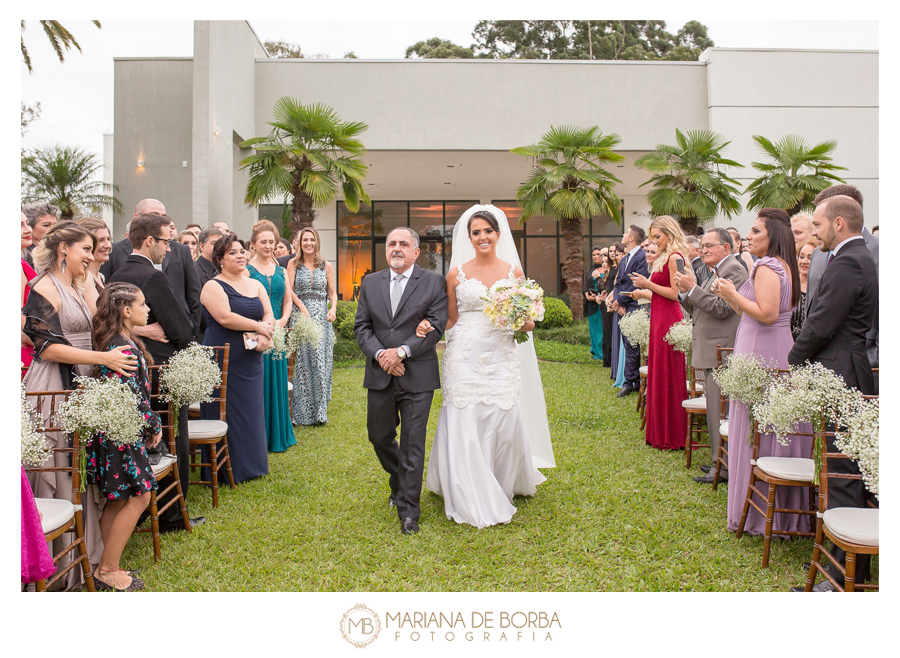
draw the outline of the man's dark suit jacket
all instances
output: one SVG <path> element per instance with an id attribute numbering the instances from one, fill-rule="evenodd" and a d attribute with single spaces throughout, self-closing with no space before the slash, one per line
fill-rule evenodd
<path id="1" fill-rule="evenodd" d="M 296 254 L 290 254 L 277 258 L 276 260 L 278 264 L 286 269 L 290 261 L 296 257 Z"/>
<path id="2" fill-rule="evenodd" d="M 636 253 L 630 256 L 626 254 L 625 258 L 629 259 L 623 268 L 621 261 L 616 277 L 615 287 L 614 289 L 616 294 L 615 301 L 628 312 L 632 311 L 638 307 L 638 302 L 632 298 L 621 294 L 623 292 L 635 291 L 635 287 L 629 275 L 632 273 L 637 273 L 649 278 L 649 273 L 645 253 L 642 249 L 638 249 Z"/>
<path id="3" fill-rule="evenodd" d="M 140 288 L 150 309 L 148 325 L 158 321 L 170 342 L 164 343 L 146 338 L 144 340 L 146 347 L 157 363 L 165 363 L 178 350 L 184 349 L 195 339 L 190 320 L 173 292 L 168 277 L 162 272 L 155 269 L 149 259 L 139 254 L 131 254 L 120 268 L 114 272 L 108 281 L 132 283 Z"/>
<path id="4" fill-rule="evenodd" d="M 215 267 L 211 262 L 202 256 L 200 256 L 195 263 L 201 291 L 203 287 L 206 283 L 217 275 Z"/>
<path id="5" fill-rule="evenodd" d="M 866 352 L 866 334 L 871 328 L 878 301 L 878 281 L 875 263 L 863 240 L 854 240 L 843 246 L 824 271 L 816 298 L 810 308 L 805 322 L 788 357 L 790 365 L 798 365 L 808 360 L 818 362 L 842 376 L 848 386 L 857 388 L 865 394 L 874 394 L 874 379 Z"/>
<path id="6" fill-rule="evenodd" d="M 408 345 L 412 354 L 403 360 L 405 374 L 397 379 L 403 390 L 414 393 L 437 390 L 441 387 L 437 355 L 435 347 L 443 335 L 448 319 L 448 298 L 445 279 L 439 275 L 425 270 L 415 265 L 407 282 L 394 317 L 391 313 L 390 286 L 392 271 L 388 269 L 368 275 L 363 280 L 360 291 L 354 329 L 359 345 L 367 358 L 363 387 L 383 391 L 391 382 L 392 376 L 382 369 L 374 356 L 380 350 Z M 417 325 L 426 317 L 435 329 L 423 338 L 415 336 Z"/>
<path id="7" fill-rule="evenodd" d="M 196 267 L 188 247 L 173 240 L 162 264 L 162 271 L 169 280 L 171 289 L 178 303 L 190 319 L 192 332 L 196 334 L 200 331 L 201 311 L 199 298 L 201 286 Z M 100 271 L 107 281 L 111 281 L 112 275 L 125 264 L 132 251 L 131 243 L 126 238 L 113 244 L 109 260 L 101 266 Z"/>

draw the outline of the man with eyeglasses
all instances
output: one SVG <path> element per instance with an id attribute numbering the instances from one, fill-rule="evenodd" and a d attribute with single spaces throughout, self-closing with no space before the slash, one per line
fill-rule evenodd
<path id="1" fill-rule="evenodd" d="M 734 242 L 729 232 L 721 228 L 712 228 L 705 233 L 700 243 L 700 256 L 705 266 L 711 270 L 711 276 L 699 285 L 691 269 L 682 274 L 676 272 L 674 281 L 680 292 L 679 299 L 683 307 L 692 316 L 692 366 L 702 372 L 707 409 L 707 418 L 713 462 L 718 457 L 720 441 L 720 389 L 711 374 L 716 365 L 716 347 L 733 348 L 740 317 L 725 302 L 710 290 L 717 277 L 731 280 L 738 290 L 748 280 L 748 272 L 734 256 Z M 700 466 L 706 474 L 692 478 L 698 483 L 712 483 L 714 478 L 709 467 Z M 727 469 L 723 469 L 719 480 L 728 482 Z"/>
<path id="2" fill-rule="evenodd" d="M 165 206 L 157 199 L 147 198 L 138 202 L 135 209 L 135 218 L 142 214 L 153 214 L 165 217 L 169 220 L 167 227 L 169 234 L 165 237 L 170 240 L 170 246 L 161 263 L 157 263 L 155 267 L 166 275 L 178 302 L 190 319 L 191 325 L 195 338 L 199 336 L 201 320 L 200 293 L 201 288 L 200 281 L 189 247 L 177 242 L 177 229 L 173 220 L 167 216 Z M 126 238 L 114 243 L 109 260 L 101 266 L 100 271 L 108 282 L 112 276 L 125 262 L 133 249 L 126 230 Z M 166 339 L 158 325 L 149 325 L 136 331 L 139 336 L 161 341 Z"/>

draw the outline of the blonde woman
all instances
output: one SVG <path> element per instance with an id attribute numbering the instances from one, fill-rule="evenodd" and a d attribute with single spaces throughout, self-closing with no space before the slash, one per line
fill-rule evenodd
<path id="1" fill-rule="evenodd" d="M 639 274 L 631 276 L 635 286 L 651 292 L 650 334 L 648 364 L 646 444 L 662 449 L 684 449 L 686 417 L 682 404 L 687 395 L 685 383 L 685 354 L 673 349 L 664 338 L 670 327 L 684 318 L 678 299 L 678 290 L 674 283 L 674 274 L 690 266 L 685 257 L 689 250 L 680 226 L 673 218 L 665 215 L 655 218 L 651 223 L 649 231 L 651 243 L 657 247 L 659 255 L 650 268 L 650 280 Z"/>
<path id="2" fill-rule="evenodd" d="M 289 262 L 287 270 L 287 280 L 292 283 L 292 298 L 300 313 L 312 318 L 323 327 L 322 339 L 318 345 L 301 345 L 297 350 L 294 369 L 291 396 L 291 420 L 294 425 L 319 425 L 327 422 L 327 405 L 331 398 L 334 334 L 331 324 L 335 320 L 337 297 L 333 268 L 320 254 L 321 243 L 317 231 L 310 226 L 300 231 L 297 238 L 299 248 L 296 257 Z"/>
<path id="3" fill-rule="evenodd" d="M 808 276 L 813 252 L 819 247 L 819 242 L 816 237 L 810 236 L 804 241 L 797 244 L 797 260 L 799 272 L 800 290 L 800 301 L 794 309 L 791 318 L 791 330 L 794 340 L 799 335 L 806 318 L 806 314 L 808 283 Z"/>

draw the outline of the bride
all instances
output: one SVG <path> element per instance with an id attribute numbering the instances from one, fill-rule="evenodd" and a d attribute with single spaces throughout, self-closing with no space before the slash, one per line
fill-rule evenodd
<path id="1" fill-rule="evenodd" d="M 541 383 L 532 340 L 517 346 L 512 331 L 495 327 L 484 313 L 483 297 L 495 282 L 524 276 L 505 214 L 500 209 L 490 206 L 475 206 L 466 211 L 455 226 L 451 266 L 447 278 L 449 313 L 447 348 L 443 358 L 442 377 L 443 403 L 428 466 L 426 488 L 443 497 L 447 518 L 481 528 L 510 521 L 517 510 L 512 501 L 515 495 L 533 496 L 537 485 L 547 480 L 536 467 L 555 467 Z M 425 319 L 419 328 L 420 336 L 432 330 Z M 529 321 L 522 329 L 529 332 L 535 325 Z"/>

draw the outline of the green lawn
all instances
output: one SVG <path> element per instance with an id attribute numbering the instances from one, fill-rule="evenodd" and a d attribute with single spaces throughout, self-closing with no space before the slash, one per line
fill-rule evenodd
<path id="1" fill-rule="evenodd" d="M 259 590 L 352 591 L 784 591 L 806 579 L 800 564 L 811 557 L 811 540 L 774 541 L 769 569 L 761 569 L 762 537 L 745 537 L 739 542 L 725 530 L 727 486 L 716 492 L 691 480 L 708 457 L 701 453 L 690 473 L 684 467 L 683 452 L 665 452 L 646 447 L 635 408 L 636 397 L 617 399 L 606 369 L 591 361 L 586 347 L 537 341 L 540 363 L 557 463 L 533 499 L 515 499 L 518 511 L 509 525 L 479 530 L 447 520 L 440 497 L 423 490 L 419 534 L 401 536 L 396 513 L 387 507 L 388 482 L 366 437 L 366 402 L 362 368 L 350 361 L 334 371 L 334 393 L 327 426 L 297 429 L 298 446 L 269 458 L 270 476 L 221 491 L 220 507 L 213 511 L 208 491 L 192 486 L 188 501 L 190 516 L 205 515 L 209 520 L 194 532 L 162 535 L 163 559 L 154 566 L 149 534 L 131 538 L 122 564 L 142 568 L 142 577 L 153 591 L 254 591 Z M 441 406 L 438 392 L 431 414 L 427 445 L 429 451 Z"/>

